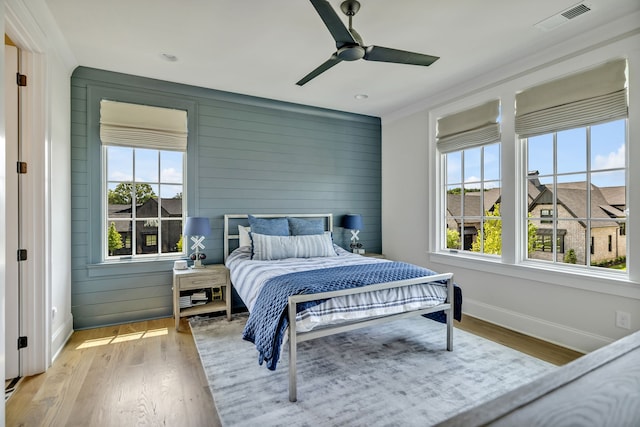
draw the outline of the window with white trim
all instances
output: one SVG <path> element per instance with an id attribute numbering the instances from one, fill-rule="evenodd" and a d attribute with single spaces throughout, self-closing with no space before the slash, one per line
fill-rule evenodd
<path id="1" fill-rule="evenodd" d="M 437 147 L 441 154 L 443 167 L 443 182 L 442 189 L 444 209 L 442 213 L 443 223 L 441 249 L 467 251 L 485 254 L 501 255 L 501 236 L 502 224 L 500 214 L 500 152 L 499 101 L 495 100 L 474 108 L 438 119 Z"/>
<path id="2" fill-rule="evenodd" d="M 587 71 L 529 89 L 516 96 L 516 130 L 522 141 L 526 155 L 526 192 L 527 218 L 522 218 L 535 228 L 535 233 L 530 233 L 525 241 L 536 250 L 528 252 L 528 259 L 566 265 L 578 265 L 584 268 L 605 268 L 626 270 L 626 247 L 627 137 L 626 60 L 616 60 Z"/>
<path id="3" fill-rule="evenodd" d="M 183 254 L 182 233 L 185 208 L 184 185 L 186 178 L 185 158 L 187 134 L 186 111 L 103 100 L 101 104 L 100 134 L 103 147 L 103 178 L 104 243 L 105 259 L 156 257 L 164 255 Z"/>

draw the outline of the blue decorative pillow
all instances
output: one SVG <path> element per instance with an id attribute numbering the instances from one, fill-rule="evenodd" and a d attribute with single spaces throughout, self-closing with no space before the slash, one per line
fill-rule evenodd
<path id="1" fill-rule="evenodd" d="M 253 250 L 252 259 L 265 261 L 292 258 L 301 258 L 320 257 L 337 256 L 336 251 L 334 250 L 330 232 L 314 235 L 283 236 L 263 235 L 252 232 L 253 242 Z"/>
<path id="2" fill-rule="evenodd" d="M 325 232 L 324 223 L 324 219 L 304 219 L 288 217 L 287 219 L 289 226 L 290 234 L 294 236 L 297 235 L 311 235 L 322 234 Z"/>
<path id="3" fill-rule="evenodd" d="M 267 235 L 284 236 L 290 235 L 289 228 L 289 224 L 286 218 L 275 218 L 271 219 L 261 218 L 257 218 L 249 214 L 248 216 L 249 225 L 252 233 Z"/>

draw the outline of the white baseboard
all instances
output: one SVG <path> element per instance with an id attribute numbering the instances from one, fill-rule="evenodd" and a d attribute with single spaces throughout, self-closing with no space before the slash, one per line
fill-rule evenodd
<path id="1" fill-rule="evenodd" d="M 50 364 L 55 360 L 60 353 L 67 342 L 70 338 L 73 333 L 73 317 L 70 313 L 67 318 L 63 324 L 57 330 L 53 332 L 52 336 L 51 349 L 52 357 Z"/>
<path id="2" fill-rule="evenodd" d="M 465 299 L 463 313 L 468 315 L 545 341 L 583 353 L 587 353 L 615 341 L 607 337 L 579 330 L 563 325 L 536 318 L 495 306 L 490 305 L 477 301 Z"/>

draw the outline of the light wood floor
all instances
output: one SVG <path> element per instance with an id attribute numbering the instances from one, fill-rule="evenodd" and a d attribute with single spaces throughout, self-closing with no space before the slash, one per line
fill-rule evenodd
<path id="1" fill-rule="evenodd" d="M 6 426 L 81 426 L 85 427 L 165 426 L 203 427 L 220 425 L 216 411 L 192 336 L 186 323 L 180 332 L 176 334 L 173 317 L 149 321 L 75 332 L 60 354 L 46 373 L 23 379 L 15 392 L 6 403 Z"/>
<path id="2" fill-rule="evenodd" d="M 566 364 L 574 360 L 583 355 L 582 353 L 572 350 L 535 338 L 492 324 L 470 316 L 465 315 L 461 322 L 454 322 L 454 327 L 464 330 L 532 356 L 546 361 L 559 366 Z"/>
<path id="3" fill-rule="evenodd" d="M 176 333 L 172 318 L 155 320 L 75 332 L 52 366 L 46 373 L 22 379 L 16 391 L 6 403 L 6 427 L 23 426 L 90 426 L 94 427 L 159 426 L 203 427 L 221 425 L 218 417 L 194 343 L 185 319 L 180 333 Z M 558 365 L 568 363 L 582 354 L 466 316 L 459 322 L 455 326 Z"/>

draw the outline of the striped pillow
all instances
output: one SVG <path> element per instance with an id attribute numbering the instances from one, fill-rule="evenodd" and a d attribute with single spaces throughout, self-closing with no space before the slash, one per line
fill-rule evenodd
<path id="1" fill-rule="evenodd" d="M 257 260 L 274 260 L 290 258 L 301 258 L 320 257 L 335 256 L 337 255 L 334 249 L 330 232 L 326 232 L 322 234 L 291 236 L 275 236 L 252 233 L 253 245 L 253 252 L 252 259 Z"/>

